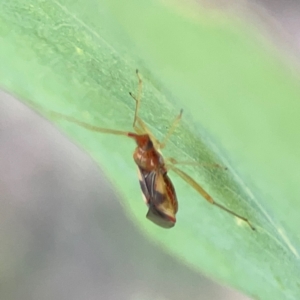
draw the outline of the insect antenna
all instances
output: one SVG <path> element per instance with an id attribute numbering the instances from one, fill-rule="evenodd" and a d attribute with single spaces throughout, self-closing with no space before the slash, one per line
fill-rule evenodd
<path id="1" fill-rule="evenodd" d="M 85 123 L 73 117 L 62 114 L 57 112 L 52 111 L 48 113 L 50 114 L 49 115 L 55 118 L 63 119 L 72 123 L 74 123 L 80 126 L 89 130 L 97 132 L 106 133 L 117 135 L 129 136 L 130 132 L 117 130 L 105 128 L 100 127 Z"/>
<path id="2" fill-rule="evenodd" d="M 143 82 L 139 74 L 138 68 L 137 70 L 136 68 L 136 73 L 138 80 L 138 87 L 137 96 L 134 96 L 133 93 L 129 92 L 129 94 L 136 102 L 135 112 L 134 116 L 133 127 L 137 126 L 136 125 L 136 122 L 138 117 L 138 113 L 140 105 L 141 98 L 142 92 Z"/>

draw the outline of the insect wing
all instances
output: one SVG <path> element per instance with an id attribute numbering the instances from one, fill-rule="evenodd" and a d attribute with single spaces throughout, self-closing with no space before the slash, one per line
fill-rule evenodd
<path id="1" fill-rule="evenodd" d="M 149 172 L 145 171 L 139 167 L 139 176 L 140 184 L 145 200 L 145 201 L 149 208 L 148 212 L 146 217 L 157 225 L 164 228 L 170 228 L 174 226 L 176 221 L 175 215 L 177 211 L 177 200 L 174 188 L 168 176 L 155 171 Z"/>
<path id="2" fill-rule="evenodd" d="M 156 173 L 154 172 L 147 172 L 142 169 L 143 168 L 138 167 L 138 169 L 139 181 L 145 203 L 149 206 L 151 201 L 151 198 L 153 198 L 153 193 L 155 181 Z"/>

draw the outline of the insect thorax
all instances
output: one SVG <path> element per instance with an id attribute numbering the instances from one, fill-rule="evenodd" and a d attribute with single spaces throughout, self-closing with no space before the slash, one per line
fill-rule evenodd
<path id="1" fill-rule="evenodd" d="M 150 149 L 146 150 L 142 148 L 138 147 L 137 147 L 133 155 L 134 160 L 137 165 L 144 170 L 148 172 L 150 172 L 156 170 L 160 170 L 161 167 L 164 167 L 164 162 L 162 157 L 153 147 Z"/>

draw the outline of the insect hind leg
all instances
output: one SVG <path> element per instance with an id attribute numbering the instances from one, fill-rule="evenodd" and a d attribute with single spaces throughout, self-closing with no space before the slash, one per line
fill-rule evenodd
<path id="1" fill-rule="evenodd" d="M 167 165 L 167 169 L 171 169 L 172 170 L 178 175 L 187 183 L 192 187 L 207 201 L 211 204 L 215 205 L 216 206 L 230 214 L 242 220 L 247 223 L 252 230 L 255 230 L 255 227 L 250 223 L 248 219 L 238 214 L 222 205 L 218 203 L 201 187 L 199 183 L 198 183 L 190 176 L 186 173 L 175 166 L 171 164 L 172 165 Z"/>
<path id="2" fill-rule="evenodd" d="M 187 165 L 199 167 L 213 168 L 217 168 L 225 170 L 228 170 L 228 168 L 219 164 L 215 163 L 204 162 L 186 161 L 178 161 L 174 158 L 172 157 L 168 157 L 166 158 L 165 159 L 166 163 L 168 163 L 174 165 Z"/>

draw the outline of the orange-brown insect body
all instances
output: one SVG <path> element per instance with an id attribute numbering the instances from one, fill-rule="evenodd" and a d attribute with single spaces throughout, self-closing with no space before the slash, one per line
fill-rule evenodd
<path id="1" fill-rule="evenodd" d="M 176 220 L 175 216 L 178 210 L 178 203 L 176 193 L 173 185 L 167 174 L 167 170 L 162 155 L 156 150 L 150 137 L 148 134 L 138 135 L 140 134 L 129 133 L 128 136 L 133 138 L 136 141 L 137 145 L 133 155 L 134 160 L 139 169 L 139 178 L 141 189 L 146 200 L 145 202 L 149 208 L 147 215 L 147 218 L 156 224 L 162 227 L 167 228 L 174 227 Z"/>
<path id="2" fill-rule="evenodd" d="M 153 222 L 158 225 L 165 228 L 170 228 L 174 226 L 176 222 L 176 214 L 178 210 L 178 203 L 176 193 L 173 185 L 170 179 L 167 174 L 167 172 L 163 173 L 156 171 L 148 172 L 139 167 L 139 174 L 140 186 L 146 203 L 149 209 L 146 217 Z"/>
<path id="3" fill-rule="evenodd" d="M 167 170 L 162 155 L 156 150 L 150 137 L 148 134 L 142 134 L 128 133 L 128 136 L 134 139 L 137 145 L 133 155 L 134 160 L 138 167 L 139 173 L 139 180 L 142 192 L 146 203 L 149 208 L 147 215 L 147 218 L 156 224 L 162 227 L 167 228 L 174 227 L 176 220 L 175 216 L 178 210 L 178 203 L 174 187 L 170 179 L 167 174 Z"/>

